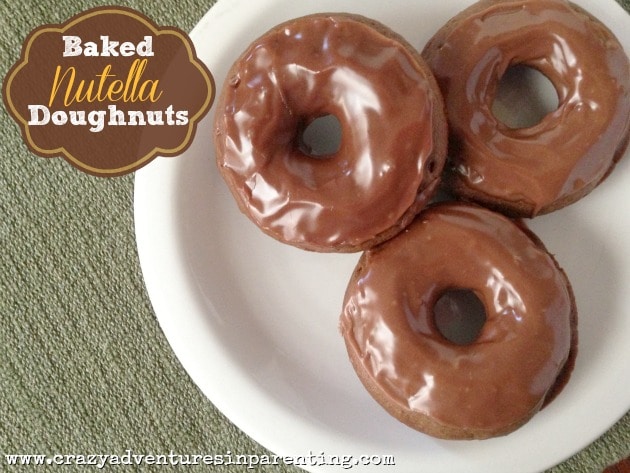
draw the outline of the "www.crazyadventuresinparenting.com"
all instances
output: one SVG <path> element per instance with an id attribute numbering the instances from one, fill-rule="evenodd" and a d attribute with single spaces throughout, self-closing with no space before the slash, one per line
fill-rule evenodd
<path id="1" fill-rule="evenodd" d="M 249 469 L 267 466 L 290 465 L 301 467 L 326 466 L 338 466 L 344 469 L 349 469 L 359 466 L 395 466 L 394 455 L 381 455 L 373 454 L 359 455 L 327 454 L 323 452 L 310 452 L 304 455 L 289 456 L 258 454 L 237 454 L 230 451 L 219 454 L 182 454 L 171 451 L 167 454 L 138 453 L 128 449 L 122 454 L 95 453 L 91 454 L 59 454 L 4 454 L 4 461 L 5 465 L 17 467 L 31 465 L 48 466 L 71 465 L 91 466 L 97 469 L 118 465 L 129 466 L 154 465 L 171 466 L 195 466 L 199 465 L 214 466 L 232 465 L 245 466 Z"/>

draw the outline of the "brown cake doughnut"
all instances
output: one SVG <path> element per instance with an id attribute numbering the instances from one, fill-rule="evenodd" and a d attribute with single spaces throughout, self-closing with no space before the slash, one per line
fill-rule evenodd
<path id="1" fill-rule="evenodd" d="M 418 53 L 401 37 L 382 24 L 358 15 L 332 13 L 305 16 L 278 25 L 253 42 L 234 64 L 228 74 L 216 108 L 215 141 L 218 166 L 241 210 L 266 233 L 281 241 L 307 250 L 349 252 L 368 248 L 395 235 L 408 225 L 436 192 L 446 156 L 447 131 L 441 95 L 430 71 Z M 301 133 L 315 119 L 331 115 L 337 118 L 342 131 L 339 150 L 323 158 L 311 155 L 302 142 Z"/>
<path id="2" fill-rule="evenodd" d="M 424 48 L 423 55 L 434 72 L 444 96 L 450 128 L 449 158 L 444 179 L 451 192 L 460 198 L 474 201 L 512 216 L 529 217 L 550 212 L 572 203 L 589 193 L 609 174 L 626 149 L 630 127 L 630 67 L 622 46 L 608 28 L 584 10 L 564 0 L 482 0 L 459 13 L 437 32 Z M 510 128 L 495 118 L 492 107 L 499 82 L 508 68 L 517 65 L 533 68 L 548 78 L 557 92 L 559 107 L 533 126 L 524 128 Z"/>
<path id="3" fill-rule="evenodd" d="M 367 390 L 389 413 L 412 428 L 439 438 L 452 439 L 481 439 L 508 434 L 525 423 L 555 396 L 568 379 L 574 363 L 577 346 L 577 314 L 572 290 L 566 275 L 540 241 L 525 226 L 489 209 L 462 202 L 449 202 L 434 205 L 424 210 L 403 233 L 363 254 L 349 282 L 340 319 L 340 327 L 352 365 Z M 444 320 L 469 316 L 468 307 L 458 312 L 448 308 L 454 293 L 466 293 L 476 299 L 486 313 L 475 339 L 453 341 L 444 335 Z M 437 322 L 438 305 L 447 318 Z"/>

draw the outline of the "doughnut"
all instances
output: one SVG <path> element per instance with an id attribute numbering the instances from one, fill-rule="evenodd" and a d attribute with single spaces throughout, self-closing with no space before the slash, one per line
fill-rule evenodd
<path id="1" fill-rule="evenodd" d="M 481 0 L 453 17 L 426 44 L 422 53 L 438 81 L 446 104 L 449 127 L 449 157 L 444 174 L 444 187 L 459 199 L 473 201 L 513 217 L 530 217 L 551 212 L 573 203 L 585 196 L 607 177 L 623 154 L 628 144 L 630 107 L 630 67 L 622 46 L 609 29 L 582 8 L 563 0 Z M 500 80 L 508 69 L 514 65 L 537 70 L 551 82 L 558 96 L 558 108 L 544 116 L 538 124 L 524 128 L 510 128 L 493 116 L 492 107 Z"/>
<path id="2" fill-rule="evenodd" d="M 324 252 L 350 252 L 363 250 L 392 237 L 406 227 L 437 191 L 446 157 L 447 129 L 443 103 L 437 83 L 419 53 L 401 37 L 380 23 L 355 14 L 332 13 L 304 16 L 278 25 L 253 42 L 239 57 L 228 72 L 217 105 L 214 126 L 214 137 L 218 167 L 240 209 L 264 232 L 280 241 L 303 249 Z M 315 119 L 332 116 L 338 120 L 341 136 L 339 149 L 320 157 L 304 145 L 303 132 Z"/>
<path id="3" fill-rule="evenodd" d="M 472 203 L 451 201 L 434 204 L 425 209 L 406 230 L 394 238 L 363 253 L 348 284 L 340 318 L 340 328 L 351 363 L 367 391 L 391 415 L 411 427 L 434 437 L 448 439 L 483 439 L 507 434 L 519 428 L 555 396 L 566 383 L 573 367 L 577 348 L 577 313 L 572 289 L 566 275 L 536 236 L 521 222 L 517 223 L 502 214 Z M 438 325 L 438 308 L 452 320 L 470 318 L 473 304 L 457 310 L 457 294 L 469 294 L 468 301 L 476 300 L 485 313 L 477 333 L 467 340 L 447 338 L 444 326 L 450 323 L 443 314 Z"/>

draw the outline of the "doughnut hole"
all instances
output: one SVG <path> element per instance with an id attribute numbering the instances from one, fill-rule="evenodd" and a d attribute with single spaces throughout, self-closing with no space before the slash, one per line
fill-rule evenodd
<path id="1" fill-rule="evenodd" d="M 333 114 L 328 114 L 317 118 L 305 124 L 298 134 L 298 146 L 301 152 L 308 156 L 316 158 L 326 158 L 332 156 L 340 150 L 342 135 L 341 125 L 338 119 Z"/>
<path id="2" fill-rule="evenodd" d="M 541 122 L 545 116 L 558 109 L 559 99 L 555 88 L 550 80 L 542 73 L 534 68 L 523 65 L 514 65 L 509 67 L 499 81 L 496 93 L 491 108 L 494 117 L 507 127 L 513 129 L 526 128 L 534 126 Z"/>
<path id="3" fill-rule="evenodd" d="M 439 333 L 448 341 L 457 345 L 470 345 L 478 338 L 485 323 L 486 319 L 486 313 L 485 308 L 482 302 L 472 290 L 462 289 L 448 289 L 439 296 L 434 306 L 434 323 Z"/>

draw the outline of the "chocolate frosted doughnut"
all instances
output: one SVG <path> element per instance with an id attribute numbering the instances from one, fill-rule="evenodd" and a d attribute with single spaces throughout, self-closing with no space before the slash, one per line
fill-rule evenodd
<path id="1" fill-rule="evenodd" d="M 352 365 L 368 391 L 390 414 L 413 428 L 439 438 L 456 439 L 487 438 L 507 434 L 528 421 L 567 381 L 573 366 L 577 347 L 577 314 L 572 290 L 566 276 L 538 239 L 528 230 L 500 214 L 472 204 L 451 201 L 429 207 L 401 234 L 363 254 L 349 282 L 340 319 L 340 327 Z M 485 320 L 476 339 L 463 343 L 446 339 L 436 320 L 436 306 L 443 303 L 445 295 L 454 292 L 466 292 L 477 298 L 485 310 Z"/>
<path id="2" fill-rule="evenodd" d="M 482 0 L 458 14 L 439 30 L 424 48 L 423 55 L 433 71 L 444 95 L 450 127 L 449 161 L 445 174 L 445 185 L 458 197 L 475 201 L 512 216 L 530 217 L 550 212 L 575 202 L 593 189 L 609 174 L 627 146 L 630 122 L 630 70 L 627 57 L 620 43 L 602 23 L 580 8 L 564 0 Z M 517 64 L 538 70 L 551 81 L 558 96 L 559 106 L 534 126 L 516 129 L 509 128 L 494 117 L 492 107 L 499 82 L 508 68 Z"/>
<path id="3" fill-rule="evenodd" d="M 447 132 L 441 95 L 432 75 L 419 54 L 402 38 L 383 25 L 358 15 L 333 13 L 312 15 L 292 20 L 277 26 L 252 43 L 231 68 L 217 104 L 215 123 L 215 139 L 218 166 L 241 210 L 266 233 L 281 241 L 307 250 L 350 252 L 367 248 L 399 233 L 426 204 L 437 189 L 446 154 Z M 324 157 L 313 157 L 301 142 L 301 132 L 315 119 L 330 115 L 336 117 L 341 127 L 341 142 L 338 151 Z"/>

